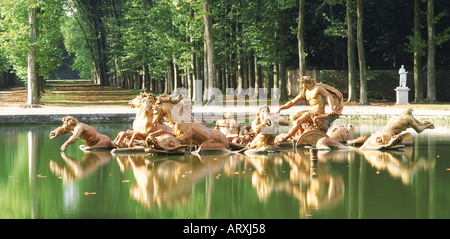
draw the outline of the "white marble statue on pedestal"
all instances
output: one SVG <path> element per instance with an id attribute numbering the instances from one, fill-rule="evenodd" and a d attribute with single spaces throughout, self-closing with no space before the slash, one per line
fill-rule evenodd
<path id="1" fill-rule="evenodd" d="M 409 89 L 406 85 L 407 79 L 407 73 L 404 67 L 404 65 L 402 65 L 399 71 L 400 78 L 399 87 L 398 86 L 395 90 L 397 93 L 397 97 L 396 104 L 408 104 L 408 93 Z"/>
<path id="2" fill-rule="evenodd" d="M 404 67 L 404 65 L 402 65 L 399 71 L 400 78 L 399 87 L 402 88 L 406 88 L 407 86 L 406 87 L 407 77 L 407 73 Z"/>

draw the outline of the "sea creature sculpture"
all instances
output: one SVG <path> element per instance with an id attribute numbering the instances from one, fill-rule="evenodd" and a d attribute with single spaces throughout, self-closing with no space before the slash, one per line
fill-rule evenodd
<path id="1" fill-rule="evenodd" d="M 353 148 L 346 145 L 345 145 L 339 141 L 336 140 L 328 137 L 324 137 L 320 139 L 316 142 L 315 148 L 322 150 L 341 149 L 349 149 Z"/>
<path id="2" fill-rule="evenodd" d="M 422 133 L 424 130 L 429 129 L 434 129 L 434 124 L 428 121 L 424 121 L 422 122 L 416 119 L 413 115 L 413 108 L 406 108 L 402 113 L 402 114 L 396 117 L 391 118 L 388 122 L 383 130 L 383 131 L 393 135 L 399 134 L 409 128 L 413 128 L 417 133 Z"/>
<path id="3" fill-rule="evenodd" d="M 144 143 L 145 147 L 146 147 L 145 152 L 150 153 L 154 153 L 175 154 L 181 154 L 183 153 L 191 147 L 188 145 L 183 145 L 178 141 L 174 135 L 170 134 L 164 134 L 159 136 L 154 137 L 150 135 L 145 139 Z"/>
<path id="4" fill-rule="evenodd" d="M 402 140 L 408 137 L 409 133 L 407 132 L 401 133 L 396 135 L 392 135 L 386 132 L 376 132 L 369 137 L 360 148 L 361 149 L 373 150 L 390 149 L 396 149 L 406 147 L 402 144 Z"/>
<path id="5" fill-rule="evenodd" d="M 422 133 L 426 129 L 434 129 L 434 124 L 427 121 L 422 122 L 418 120 L 412 115 L 413 109 L 408 107 L 401 115 L 391 118 L 386 125 L 383 131 L 375 133 L 368 138 L 361 147 L 361 149 L 392 149 L 400 147 L 412 142 L 412 137 L 409 132 L 405 132 L 408 128 L 412 128 L 418 133 Z"/>
<path id="6" fill-rule="evenodd" d="M 330 128 L 327 132 L 327 134 L 330 138 L 335 140 L 341 142 L 345 143 L 346 142 L 354 139 L 355 131 L 355 127 L 351 124 L 347 126 L 341 125 L 334 127 Z"/>

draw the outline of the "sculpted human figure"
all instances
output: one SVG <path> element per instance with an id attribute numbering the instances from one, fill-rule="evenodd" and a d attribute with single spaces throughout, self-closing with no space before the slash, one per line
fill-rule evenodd
<path id="1" fill-rule="evenodd" d="M 383 131 L 373 133 L 364 143 L 361 147 L 361 149 L 378 149 L 382 148 L 389 149 L 393 149 L 406 143 L 412 141 L 410 133 L 405 130 L 409 128 L 413 128 L 417 133 L 421 133 L 426 129 L 434 129 L 434 125 L 427 121 L 422 122 L 416 119 L 412 114 L 413 110 L 412 108 L 407 108 L 401 115 L 391 118 L 386 125 Z"/>
<path id="2" fill-rule="evenodd" d="M 402 65 L 399 71 L 400 79 L 399 83 L 399 87 L 406 87 L 407 77 L 407 73 L 404 67 L 404 65 Z"/>
<path id="3" fill-rule="evenodd" d="M 412 108 L 408 108 L 399 116 L 390 119 L 383 130 L 383 131 L 388 133 L 391 135 L 396 135 L 401 133 L 404 131 L 409 128 L 413 128 L 417 133 L 421 133 L 422 132 L 426 129 L 434 129 L 434 125 L 431 123 L 427 121 L 422 122 L 416 119 L 412 114 L 413 110 Z"/>
<path id="4" fill-rule="evenodd" d="M 333 114 L 338 114 L 335 107 L 334 101 L 332 96 L 321 84 L 317 84 L 314 79 L 309 76 L 303 76 L 299 81 L 302 88 L 299 94 L 292 100 L 283 105 L 279 108 L 278 113 L 279 113 L 283 110 L 288 109 L 300 102 L 304 101 L 309 103 L 312 107 L 312 109 L 298 112 L 290 115 L 290 120 L 294 122 L 293 126 L 285 136 L 280 138 L 280 142 L 286 141 L 293 136 L 299 131 L 301 135 L 305 130 L 302 126 L 302 124 L 309 123 L 313 123 L 317 117 L 320 117 Z M 327 115 L 325 112 L 325 106 L 327 101 L 328 103 L 330 112 Z"/>
<path id="5" fill-rule="evenodd" d="M 215 127 L 216 129 L 221 131 L 227 138 L 231 139 L 239 136 L 240 129 L 240 125 L 234 117 L 234 113 L 232 112 L 227 112 L 225 115 L 225 119 L 218 120 Z"/>
<path id="6" fill-rule="evenodd" d="M 256 136 L 256 132 L 252 131 L 252 126 L 246 125 L 247 126 L 243 126 L 244 130 L 244 132 L 242 136 L 236 137 L 232 139 L 233 144 L 234 143 L 237 143 L 242 145 L 246 145 L 250 143 Z"/>
<path id="7" fill-rule="evenodd" d="M 275 138 L 277 131 L 277 123 L 270 114 L 270 110 L 268 106 L 263 106 L 258 109 L 257 118 L 252 122 L 251 126 L 253 131 L 257 134 L 256 136 L 246 148 L 253 149 L 259 149 L 263 147 L 267 146 L 271 148 L 275 148 L 277 147 L 274 143 Z"/>
<path id="8" fill-rule="evenodd" d="M 101 134 L 94 128 L 84 123 L 80 122 L 76 119 L 70 116 L 62 118 L 63 125 L 50 132 L 49 137 L 53 139 L 59 136 L 69 133 L 73 133 L 73 135 L 61 146 L 60 150 L 64 151 L 67 146 L 75 142 L 80 139 L 87 145 L 85 146 L 94 147 L 92 146 L 99 147 L 104 147 L 113 148 L 114 146 L 111 140 L 108 136 Z"/>

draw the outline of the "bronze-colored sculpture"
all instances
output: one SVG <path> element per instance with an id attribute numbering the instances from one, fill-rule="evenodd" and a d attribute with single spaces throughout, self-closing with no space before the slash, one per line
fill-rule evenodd
<path id="1" fill-rule="evenodd" d="M 64 151 L 67 146 L 75 142 L 79 139 L 86 143 L 86 146 L 91 147 L 96 147 L 113 148 L 114 146 L 111 140 L 108 136 L 101 134 L 94 128 L 84 123 L 80 122 L 76 119 L 70 116 L 62 118 L 63 125 L 50 132 L 49 137 L 53 139 L 59 136 L 69 133 L 73 133 L 73 135 L 61 146 L 60 150 Z"/>
<path id="2" fill-rule="evenodd" d="M 216 124 L 215 128 L 221 131 L 230 141 L 234 138 L 239 136 L 240 130 L 240 126 L 241 126 L 234 117 L 234 113 L 232 112 L 228 112 L 223 116 L 226 118 L 217 121 Z"/>
<path id="3" fill-rule="evenodd" d="M 150 153 L 157 153 L 162 154 L 160 153 L 169 154 L 183 154 L 191 147 L 188 145 L 183 145 L 171 134 L 164 134 L 162 135 L 156 137 L 150 136 L 149 136 L 145 139 L 144 144 L 146 147 L 145 152 Z"/>
<path id="4" fill-rule="evenodd" d="M 217 143 L 223 144 L 225 148 L 232 147 L 236 147 L 240 148 L 239 145 L 229 142 L 224 134 L 220 131 L 216 129 L 212 129 L 203 124 L 192 116 L 190 102 L 183 100 L 182 95 L 176 96 L 164 94 L 158 97 L 154 107 L 154 115 L 153 122 L 155 124 L 165 117 L 166 117 L 168 121 L 173 123 L 173 133 L 178 141 L 182 144 L 187 145 L 193 144 L 200 145 L 205 142 L 213 140 Z"/>
<path id="5" fill-rule="evenodd" d="M 355 132 L 355 128 L 353 125 L 343 126 L 345 125 L 341 125 L 334 127 L 330 128 L 327 132 L 327 135 L 332 139 L 336 140 L 340 142 L 346 142 L 354 139 Z"/>
<path id="6" fill-rule="evenodd" d="M 119 133 L 114 141 L 117 146 L 121 147 L 123 140 L 127 137 L 129 138 L 127 146 L 133 148 L 135 140 L 144 140 L 151 132 L 153 136 L 164 133 L 168 133 L 172 132 L 172 128 L 162 122 L 153 122 L 153 108 L 152 106 L 156 100 L 156 98 L 153 94 L 149 93 L 141 93 L 133 99 L 129 101 L 130 108 L 139 108 L 139 110 L 136 114 L 135 120 L 133 122 L 133 130 L 123 131 Z"/>
<path id="7" fill-rule="evenodd" d="M 328 137 L 324 137 L 318 140 L 315 147 L 319 149 L 349 149 L 349 147 L 344 144 L 353 145 L 361 145 L 368 138 L 364 136 L 361 136 L 355 139 L 354 134 L 355 136 L 355 129 L 353 125 L 348 125 L 347 127 L 343 125 L 338 125 L 340 126 L 330 128 L 327 133 Z"/>
<path id="8" fill-rule="evenodd" d="M 257 149 L 255 150 L 264 149 L 274 149 L 279 147 L 276 146 L 274 141 L 278 130 L 277 125 L 279 124 L 275 120 L 270 113 L 270 110 L 268 106 L 263 106 L 258 109 L 257 118 L 251 123 L 252 130 L 256 133 L 256 137 L 247 145 L 246 149 Z"/>
<path id="9" fill-rule="evenodd" d="M 360 148 L 361 149 L 369 149 L 373 150 L 386 149 L 395 149 L 404 147 L 403 143 L 402 145 L 402 140 L 407 137 L 411 137 L 409 133 L 403 133 L 395 135 L 392 135 L 386 132 L 375 132 L 368 138 Z"/>
<path id="10" fill-rule="evenodd" d="M 316 142 L 315 147 L 316 148 L 321 150 L 340 149 L 350 149 L 351 147 L 345 145 L 339 141 L 328 137 L 323 137 Z"/>
<path id="11" fill-rule="evenodd" d="M 399 116 L 392 118 L 381 132 L 376 132 L 369 137 L 364 143 L 361 147 L 361 149 L 392 149 L 397 148 L 402 146 L 406 143 L 411 143 L 411 134 L 403 131 L 409 128 L 413 128 L 417 133 L 421 133 L 426 129 L 434 129 L 434 125 L 427 121 L 422 122 L 416 119 L 412 114 L 413 110 L 412 108 L 408 108 Z"/>
<path id="12" fill-rule="evenodd" d="M 383 131 L 393 135 L 399 134 L 409 128 L 413 128 L 417 133 L 421 133 L 422 132 L 426 129 L 434 129 L 434 125 L 430 122 L 426 121 L 422 122 L 418 120 L 412 115 L 413 109 L 411 108 L 407 108 L 402 114 L 389 120 L 385 127 Z"/>
<path id="13" fill-rule="evenodd" d="M 279 142 L 284 142 L 293 137 L 298 133 L 298 139 L 301 139 L 302 134 L 305 137 L 304 132 L 311 130 L 323 131 L 322 137 L 326 135 L 325 133 L 331 122 L 339 116 L 343 108 L 343 98 L 341 93 L 334 88 L 325 84 L 316 83 L 314 79 L 309 76 L 304 76 L 299 81 L 302 87 L 300 92 L 297 97 L 283 105 L 279 108 L 278 113 L 283 110 L 287 109 L 302 101 L 306 101 L 312 106 L 312 110 L 301 111 L 290 115 L 290 119 L 294 124 L 287 134 L 279 138 Z M 325 106 L 327 100 L 329 107 L 329 112 L 325 114 Z M 314 140 L 316 140 L 321 137 L 319 137 Z"/>
<path id="14" fill-rule="evenodd" d="M 243 126 L 244 130 L 243 135 L 238 136 L 233 138 L 231 141 L 231 142 L 236 143 L 242 145 L 246 145 L 250 143 L 256 136 L 256 133 L 252 130 L 252 126 L 248 125 L 244 125 L 246 126 Z"/>

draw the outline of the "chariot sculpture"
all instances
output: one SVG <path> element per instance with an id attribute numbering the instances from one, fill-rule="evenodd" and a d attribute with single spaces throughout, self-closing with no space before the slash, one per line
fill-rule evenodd
<path id="1" fill-rule="evenodd" d="M 321 138 L 329 136 L 326 133 L 332 122 L 338 118 L 343 109 L 343 95 L 336 89 L 326 84 L 316 83 L 314 79 L 309 76 L 303 76 L 299 81 L 302 88 L 299 94 L 292 100 L 283 105 L 279 108 L 278 113 L 293 106 L 298 103 L 304 101 L 309 103 L 312 109 L 308 110 L 300 111 L 290 115 L 290 119 L 293 125 L 287 134 L 277 136 L 277 142 L 282 145 L 289 140 L 293 141 L 297 145 L 313 145 Z M 325 110 L 326 103 L 328 103 L 329 110 L 327 113 Z"/>

